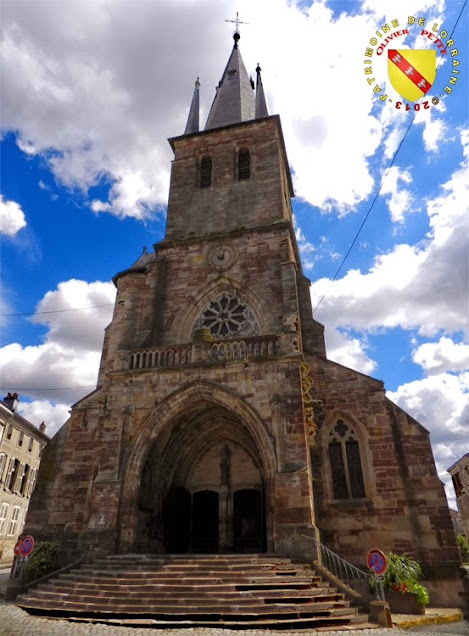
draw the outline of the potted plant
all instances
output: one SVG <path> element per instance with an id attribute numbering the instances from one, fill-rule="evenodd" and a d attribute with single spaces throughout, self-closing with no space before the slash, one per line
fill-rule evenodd
<path id="1" fill-rule="evenodd" d="M 425 587 L 418 582 L 422 577 L 421 567 L 415 559 L 406 555 L 398 555 L 391 552 L 386 554 L 387 560 L 387 567 L 383 579 L 383 584 L 386 600 L 389 604 L 391 612 L 406 614 L 416 614 L 425 613 L 425 607 L 429 602 L 429 596 Z"/>

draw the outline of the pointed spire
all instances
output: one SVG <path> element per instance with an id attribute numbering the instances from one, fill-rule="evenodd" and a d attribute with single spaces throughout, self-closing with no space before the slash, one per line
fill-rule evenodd
<path id="1" fill-rule="evenodd" d="M 257 78 L 256 85 L 255 110 L 255 118 L 267 117 L 268 113 L 266 101 L 262 82 L 261 75 L 261 70 L 259 62 L 256 69 Z"/>
<path id="2" fill-rule="evenodd" d="M 196 81 L 190 109 L 188 118 L 184 134 L 188 134 L 192 133 L 199 132 L 199 92 L 200 84 L 198 76 Z"/>
<path id="3" fill-rule="evenodd" d="M 217 88 L 215 98 L 211 108 L 205 128 L 206 130 L 254 119 L 255 115 L 255 100 L 252 86 L 241 56 L 238 45 L 240 34 L 236 31 L 234 35 L 234 46 L 220 82 Z"/>

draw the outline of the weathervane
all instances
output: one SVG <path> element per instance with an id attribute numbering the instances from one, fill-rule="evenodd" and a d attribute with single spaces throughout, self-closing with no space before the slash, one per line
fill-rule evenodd
<path id="1" fill-rule="evenodd" d="M 236 12 L 236 19 L 234 20 L 225 19 L 225 22 L 235 23 L 235 32 L 239 33 L 239 24 L 250 24 L 239 20 L 239 14 L 240 13 Z"/>

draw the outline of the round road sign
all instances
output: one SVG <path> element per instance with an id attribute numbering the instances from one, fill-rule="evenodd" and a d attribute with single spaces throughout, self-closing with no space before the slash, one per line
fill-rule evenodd
<path id="1" fill-rule="evenodd" d="M 27 535 L 22 540 L 21 538 L 19 548 L 20 554 L 21 554 L 25 556 L 29 554 L 32 550 L 34 546 L 34 540 L 32 536 L 31 535 Z"/>
<path id="2" fill-rule="evenodd" d="M 367 564 L 370 570 L 371 570 L 378 575 L 382 574 L 386 570 L 387 564 L 386 556 L 382 551 L 374 549 L 368 552 L 367 559 Z"/>
<path id="3" fill-rule="evenodd" d="M 15 545 L 14 548 L 14 554 L 15 556 L 19 556 L 21 554 L 20 552 L 20 548 L 21 540 L 18 540 Z"/>

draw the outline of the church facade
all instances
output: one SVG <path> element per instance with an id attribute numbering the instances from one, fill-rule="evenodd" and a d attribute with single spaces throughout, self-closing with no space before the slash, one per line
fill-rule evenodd
<path id="1" fill-rule="evenodd" d="M 437 475 L 427 430 L 386 398 L 382 382 L 327 360 L 322 325 L 313 319 L 307 278 L 303 274 L 292 222 L 292 184 L 279 116 L 268 116 L 259 66 L 255 88 L 245 69 L 235 33 L 235 43 L 217 91 L 204 131 L 198 127 L 199 83 L 195 89 L 185 133 L 169 140 L 174 152 L 165 238 L 114 277 L 117 293 L 113 318 L 106 331 L 97 389 L 74 406 L 70 418 L 46 448 L 25 529 L 39 539 L 57 540 L 68 559 L 116 553 L 270 552 L 308 561 L 314 556 L 313 536 L 351 562 L 363 565 L 370 548 L 410 553 L 421 562 L 428 578 L 454 581 L 459 556 L 442 484 Z"/>

